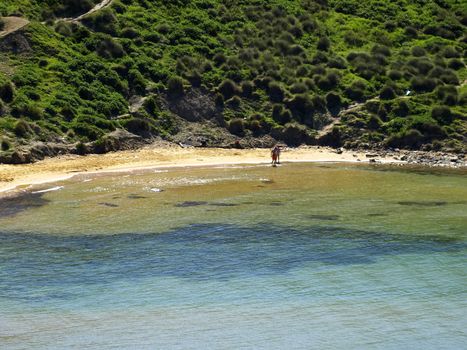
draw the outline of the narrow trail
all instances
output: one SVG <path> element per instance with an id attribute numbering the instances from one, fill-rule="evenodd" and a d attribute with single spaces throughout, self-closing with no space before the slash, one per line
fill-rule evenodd
<path id="1" fill-rule="evenodd" d="M 104 0 L 102 1 L 87 12 L 81 15 L 76 17 L 63 18 L 59 18 L 54 22 L 78 22 L 80 21 L 87 16 L 88 16 L 96 12 L 109 6 L 114 1 L 112 0 Z"/>
<path id="2" fill-rule="evenodd" d="M 380 99 L 379 97 L 375 97 L 360 103 L 356 103 L 351 105 L 345 109 L 341 110 L 336 117 L 332 118 L 331 123 L 327 124 L 324 128 L 318 131 L 317 136 L 318 138 L 322 137 L 332 131 L 333 127 L 338 124 L 339 124 L 342 116 L 350 112 L 359 110 L 368 102 L 375 101 L 379 101 Z M 412 97 L 412 95 L 404 95 L 402 96 L 398 96 L 395 98 L 402 99 L 408 99 Z M 467 78 L 457 86 L 461 88 L 467 84 Z"/>
<path id="3" fill-rule="evenodd" d="M 4 37 L 17 31 L 23 28 L 30 23 L 30 21 L 24 18 L 20 17 L 9 16 L 11 17 L 2 17 L 2 21 L 3 20 L 5 25 L 3 31 L 0 31 L 0 38 Z"/>

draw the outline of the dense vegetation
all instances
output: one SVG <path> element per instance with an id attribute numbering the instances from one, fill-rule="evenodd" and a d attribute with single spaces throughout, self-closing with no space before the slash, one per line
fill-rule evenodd
<path id="1" fill-rule="evenodd" d="M 33 140 L 96 141 L 115 128 L 123 128 L 145 137 L 157 135 L 168 137 L 178 131 L 177 117 L 169 107 L 170 103 L 197 89 L 212 100 L 223 118 L 217 123 L 239 137 L 268 135 L 293 145 L 319 142 L 336 146 L 359 147 L 394 147 L 466 151 L 467 131 L 467 72 L 464 62 L 467 51 L 467 10 L 462 0 L 367 0 L 283 0 L 259 1 L 175 0 L 171 1 L 115 0 L 109 6 L 86 17 L 80 22 L 59 21 L 54 18 L 83 14 L 99 1 L 92 0 L 46 0 L 48 7 L 31 0 L 3 0 L 0 4 L 0 15 L 20 15 L 32 20 L 23 33 L 31 48 L 27 53 L 2 53 L 0 68 L 0 140 L 4 152 L 11 151 L 15 143 Z M 343 111 L 340 123 L 318 141 L 316 132 Z M 133 96 L 146 96 L 143 108 L 137 113 L 129 113 L 129 101 Z"/>

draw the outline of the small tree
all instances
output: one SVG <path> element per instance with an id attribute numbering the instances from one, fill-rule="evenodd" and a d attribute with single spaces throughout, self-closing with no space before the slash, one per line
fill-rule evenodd
<path id="1" fill-rule="evenodd" d="M 318 40 L 317 47 L 317 49 L 323 51 L 328 51 L 330 47 L 331 43 L 328 37 L 324 36 Z"/>
<path id="2" fill-rule="evenodd" d="M 380 94 L 380 98 L 384 100 L 390 100 L 395 98 L 396 96 L 396 94 L 394 90 L 391 86 L 384 86 L 381 91 Z"/>
<path id="3" fill-rule="evenodd" d="M 170 96 L 179 96 L 184 94 L 184 90 L 183 81 L 181 77 L 177 76 L 173 76 L 171 77 L 170 77 L 167 83 L 167 91 Z"/>
<path id="4" fill-rule="evenodd" d="M 218 89 L 219 91 L 223 96 L 225 100 L 229 99 L 236 93 L 237 87 L 235 83 L 232 80 L 228 79 L 226 80 L 225 80 L 219 85 Z"/>
<path id="5" fill-rule="evenodd" d="M 238 118 L 231 120 L 229 124 L 229 131 L 233 134 L 239 136 L 243 136 L 244 134 L 244 121 L 241 119 Z"/>
<path id="6" fill-rule="evenodd" d="M 453 121 L 453 116 L 451 111 L 449 107 L 445 106 L 434 106 L 431 111 L 431 114 L 432 118 L 439 122 L 441 124 L 449 124 Z"/>

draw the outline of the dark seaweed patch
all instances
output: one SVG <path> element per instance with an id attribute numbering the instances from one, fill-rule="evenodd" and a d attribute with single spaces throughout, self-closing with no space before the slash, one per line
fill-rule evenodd
<path id="1" fill-rule="evenodd" d="M 126 197 L 129 199 L 143 199 L 148 197 L 140 195 L 135 194 L 131 194 Z"/>
<path id="2" fill-rule="evenodd" d="M 43 193 L 23 193 L 16 196 L 0 199 L 0 217 L 12 216 L 29 209 L 43 206 L 49 203 L 50 201 L 42 197 Z"/>
<path id="3" fill-rule="evenodd" d="M 175 204 L 175 207 L 191 207 L 205 205 L 208 203 L 204 201 L 186 201 L 184 202 L 183 202 Z"/>
<path id="4" fill-rule="evenodd" d="M 443 206 L 448 204 L 447 202 L 443 201 L 402 201 L 398 202 L 399 205 L 410 206 L 419 206 L 428 207 Z"/>
<path id="5" fill-rule="evenodd" d="M 0 233 L 0 260 L 2 268 L 9 273 L 0 277 L 2 284 L 2 297 L 38 301 L 43 298 L 62 299 L 69 297 L 60 293 L 69 289 L 73 290 L 82 289 L 89 285 L 114 283 L 123 279 L 130 282 L 140 279 L 171 276 L 195 280 L 224 280 L 241 276 L 282 274 L 310 263 L 333 265 L 371 264 L 377 262 L 380 257 L 408 254 L 423 254 L 465 252 L 467 243 L 462 237 L 430 235 L 415 236 L 404 234 L 356 230 L 341 227 L 319 226 L 309 226 L 299 230 L 290 227 L 265 224 L 246 227 L 216 223 L 208 225 L 191 225 L 175 229 L 164 234 L 125 234 L 108 236 L 96 235 L 87 235 L 64 237 L 51 235 L 14 233 Z"/>
<path id="6" fill-rule="evenodd" d="M 371 213 L 366 215 L 369 217 L 378 217 L 387 216 L 387 214 L 383 213 Z"/>
<path id="7" fill-rule="evenodd" d="M 210 206 L 225 207 L 231 207 L 238 206 L 238 204 L 230 203 L 214 202 L 213 203 L 209 203 Z"/>
<path id="8" fill-rule="evenodd" d="M 280 202 L 272 202 L 268 204 L 271 206 L 283 206 L 284 204 Z"/>
<path id="9" fill-rule="evenodd" d="M 105 202 L 101 202 L 103 203 L 97 203 L 100 205 L 110 207 L 118 207 L 118 205 L 111 203 Z"/>
<path id="10" fill-rule="evenodd" d="M 339 215 L 310 215 L 309 218 L 319 220 L 334 221 L 339 219 Z"/>

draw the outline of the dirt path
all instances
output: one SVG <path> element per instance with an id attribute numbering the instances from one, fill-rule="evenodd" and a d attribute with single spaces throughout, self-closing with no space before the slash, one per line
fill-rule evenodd
<path id="1" fill-rule="evenodd" d="M 0 31 L 0 38 L 4 37 L 10 34 L 19 30 L 29 24 L 30 22 L 26 19 L 19 17 L 15 17 L 11 16 L 13 17 L 2 17 L 2 21 L 3 20 L 5 25 L 3 31 Z"/>
<path id="2" fill-rule="evenodd" d="M 90 10 L 87 12 L 81 15 L 76 17 L 64 18 L 60 18 L 55 21 L 59 22 L 57 21 L 73 22 L 77 22 L 81 21 L 84 17 L 88 16 L 104 8 L 109 6 L 114 1 L 112 0 L 104 0 L 98 4 Z"/>

